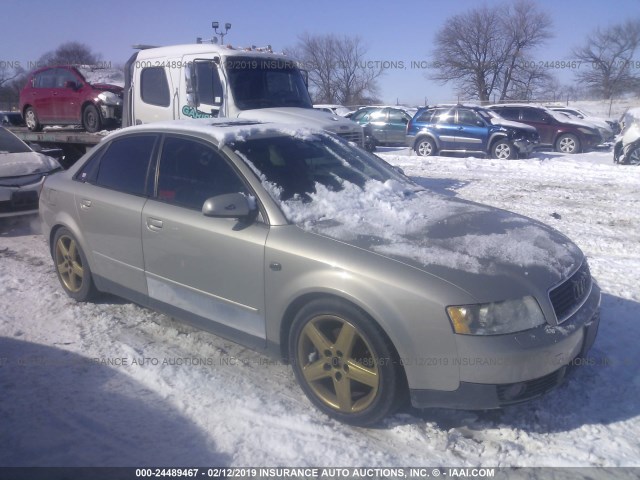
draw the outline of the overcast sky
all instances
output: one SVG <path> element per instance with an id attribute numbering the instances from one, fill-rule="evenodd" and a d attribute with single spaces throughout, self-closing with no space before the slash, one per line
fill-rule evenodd
<path id="1" fill-rule="evenodd" d="M 26 68 L 44 53 L 67 41 L 79 41 L 87 44 L 107 62 L 123 64 L 133 52 L 130 45 L 142 43 L 164 45 L 195 42 L 196 37 L 212 38 L 211 20 L 233 24 L 224 42 L 242 46 L 271 44 L 276 51 L 295 45 L 301 33 L 320 34 L 330 33 L 360 36 L 368 47 L 367 61 L 387 62 L 391 67 L 379 81 L 381 99 L 387 103 L 422 104 L 426 99 L 431 103 L 456 100 L 453 85 L 441 85 L 425 77 L 427 70 L 421 62 L 429 59 L 435 34 L 451 16 L 484 4 L 479 0 L 433 1 L 406 0 L 400 3 L 388 1 L 332 0 L 190 0 L 167 2 L 156 0 L 111 0 L 107 2 L 92 2 L 73 0 L 1 0 L 0 30 L 3 36 L 0 45 L 0 62 L 18 62 Z M 605 27 L 640 15 L 640 0 L 538 0 L 537 4 L 552 16 L 554 37 L 536 52 L 536 59 L 545 61 L 568 60 L 572 47 L 582 44 L 588 33 L 597 27 Z M 560 70 L 562 82 L 569 83 L 573 78 L 573 70 Z M 501 1 L 487 0 L 485 4 L 498 7 L 505 4 Z"/>

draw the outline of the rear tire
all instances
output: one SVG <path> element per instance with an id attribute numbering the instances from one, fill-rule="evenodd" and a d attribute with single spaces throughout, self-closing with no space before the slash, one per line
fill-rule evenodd
<path id="1" fill-rule="evenodd" d="M 88 301 L 96 297 L 97 291 L 92 276 L 87 259 L 77 241 L 71 232 L 65 228 L 61 228 L 56 231 L 53 243 L 53 253 L 54 265 L 59 280 L 63 288 L 68 295 L 78 301 L 83 302 Z"/>
<path id="2" fill-rule="evenodd" d="M 404 374 L 395 358 L 393 347 L 371 318 L 355 306 L 337 299 L 318 299 L 310 302 L 298 312 L 293 322 L 289 338 L 289 349 L 291 362 L 297 381 L 311 402 L 320 410 L 329 416 L 344 423 L 359 426 L 366 426 L 376 423 L 394 411 L 405 396 Z"/>
<path id="3" fill-rule="evenodd" d="M 432 139 L 428 138 L 420 138 L 416 143 L 414 149 L 419 156 L 432 156 L 436 154 L 437 150 L 435 143 Z"/>
<path id="4" fill-rule="evenodd" d="M 581 149 L 580 141 L 575 135 L 571 134 L 563 134 L 558 137 L 556 143 L 555 148 L 557 152 L 571 154 L 580 153 Z"/>
<path id="5" fill-rule="evenodd" d="M 42 126 L 39 121 L 36 113 L 34 107 L 28 107 L 25 111 L 24 118 L 27 128 L 31 131 L 37 132 L 42 130 Z"/>

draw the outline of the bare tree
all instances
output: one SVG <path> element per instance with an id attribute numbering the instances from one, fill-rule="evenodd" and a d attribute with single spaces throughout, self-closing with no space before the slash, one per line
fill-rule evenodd
<path id="1" fill-rule="evenodd" d="M 297 47 L 289 50 L 300 60 L 309 72 L 309 79 L 312 89 L 312 95 L 316 103 L 335 103 L 347 105 L 365 103 L 377 94 L 377 79 L 383 72 L 382 67 L 374 62 L 367 62 L 365 58 L 367 48 L 359 37 L 338 37 L 334 35 L 322 35 L 312 36 L 305 34 L 300 37 Z"/>
<path id="2" fill-rule="evenodd" d="M 0 109 L 9 109 L 17 106 L 19 101 L 19 93 L 26 79 L 26 72 L 22 66 L 18 65 L 12 67 L 0 64 Z"/>
<path id="3" fill-rule="evenodd" d="M 501 94 L 500 101 L 516 100 L 521 101 L 530 101 L 538 99 L 548 100 L 547 95 L 550 90 L 549 86 L 557 82 L 555 78 L 547 69 L 540 66 L 537 62 L 524 60 L 522 63 L 523 67 L 516 65 L 511 72 L 510 85 L 509 89 Z"/>
<path id="4" fill-rule="evenodd" d="M 451 81 L 455 83 L 459 92 L 466 96 L 476 97 L 483 103 L 489 102 L 492 94 L 499 93 L 501 101 L 509 97 L 515 76 L 528 68 L 522 61 L 530 51 L 550 37 L 551 19 L 543 12 L 539 11 L 535 3 L 530 0 L 520 0 L 512 6 L 506 5 L 491 8 L 484 6 L 450 18 L 436 36 L 434 56 L 437 71 L 431 78 L 446 83 Z"/>
<path id="5" fill-rule="evenodd" d="M 631 68 L 640 66 L 640 61 L 634 60 L 635 53 L 640 49 L 640 18 L 604 29 L 596 29 L 592 34 L 588 36 L 584 46 L 573 50 L 574 56 L 585 64 L 577 73 L 577 78 L 594 92 L 608 99 L 636 88 L 640 87 L 640 68 Z"/>
<path id="6" fill-rule="evenodd" d="M 507 14 L 503 17 L 501 22 L 506 38 L 505 47 L 505 55 L 507 59 L 503 68 L 501 86 L 500 101 L 506 100 L 513 81 L 516 89 L 521 89 L 523 79 L 526 79 L 527 89 L 531 88 L 532 82 L 548 81 L 549 75 L 535 66 L 535 62 L 527 62 L 525 56 L 529 50 L 547 40 L 551 35 L 551 18 L 544 12 L 539 11 L 531 0 L 519 0 L 509 7 Z"/>
<path id="7" fill-rule="evenodd" d="M 101 60 L 101 55 L 95 53 L 85 44 L 79 42 L 71 41 L 60 45 L 56 50 L 45 53 L 38 59 L 38 65 L 94 65 Z"/>

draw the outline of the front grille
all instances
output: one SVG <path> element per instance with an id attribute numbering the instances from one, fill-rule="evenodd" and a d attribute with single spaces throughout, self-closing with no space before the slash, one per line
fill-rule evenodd
<path id="1" fill-rule="evenodd" d="M 355 131 L 351 131 L 353 132 L 338 133 L 339 136 L 344 139 L 350 142 L 353 142 L 360 146 L 364 145 L 363 144 L 363 136 L 361 132 Z"/>
<path id="2" fill-rule="evenodd" d="M 512 384 L 498 385 L 497 390 L 498 398 L 501 405 L 505 405 L 524 402 L 543 395 L 554 388 L 562 382 L 567 367 L 563 367 L 543 377 L 524 382 Z M 517 395 L 510 394 L 514 388 L 518 389 Z"/>
<path id="3" fill-rule="evenodd" d="M 0 202 L 0 213 L 7 213 L 27 211 L 38 209 L 38 192 L 34 191 L 19 191 L 13 193 L 10 201 L 4 201 Z"/>
<path id="4" fill-rule="evenodd" d="M 558 324 L 562 323 L 582 305 L 590 293 L 592 285 L 592 279 L 586 259 L 580 268 L 566 281 L 553 289 L 549 293 L 549 297 L 555 312 Z"/>

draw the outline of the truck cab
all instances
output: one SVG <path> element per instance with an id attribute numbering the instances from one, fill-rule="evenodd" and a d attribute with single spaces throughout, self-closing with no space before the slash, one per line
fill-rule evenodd
<path id="1" fill-rule="evenodd" d="M 173 119 L 218 117 L 243 118 L 250 120 L 287 123 L 322 129 L 335 133 L 349 141 L 363 145 L 362 128 L 350 120 L 313 109 L 304 75 L 294 60 L 284 55 L 272 53 L 270 48 L 258 48 L 236 49 L 232 47 L 213 44 L 193 44 L 143 49 L 135 53 L 125 65 L 125 106 L 123 114 L 123 126 L 133 125 Z"/>

